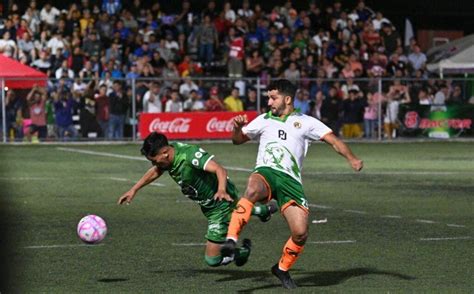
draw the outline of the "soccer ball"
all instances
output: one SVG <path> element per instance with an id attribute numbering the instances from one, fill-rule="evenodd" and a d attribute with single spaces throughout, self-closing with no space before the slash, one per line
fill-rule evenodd
<path id="1" fill-rule="evenodd" d="M 77 226 L 77 233 L 80 239 L 86 243 L 91 244 L 95 244 L 101 242 L 105 237 L 107 233 L 107 226 L 104 220 L 100 217 L 96 215 L 87 215 L 81 219 Z"/>

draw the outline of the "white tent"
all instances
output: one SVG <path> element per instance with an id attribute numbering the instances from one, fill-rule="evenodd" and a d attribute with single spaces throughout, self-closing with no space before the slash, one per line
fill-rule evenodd
<path id="1" fill-rule="evenodd" d="M 432 72 L 438 72 L 442 78 L 443 74 L 452 73 L 474 73 L 474 34 L 443 45 L 432 48 L 428 51 L 427 55 L 429 62 L 427 65 L 427 69 Z"/>

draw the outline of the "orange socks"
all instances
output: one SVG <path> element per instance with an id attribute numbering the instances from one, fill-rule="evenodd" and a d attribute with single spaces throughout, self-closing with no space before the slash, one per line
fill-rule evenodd
<path id="1" fill-rule="evenodd" d="M 284 271 L 288 271 L 293 265 L 296 261 L 300 253 L 302 253 L 304 246 L 305 245 L 301 246 L 294 243 L 291 237 L 290 237 L 286 243 L 283 249 L 283 253 L 280 259 L 279 264 L 279 268 Z"/>
<path id="2" fill-rule="evenodd" d="M 230 223 L 228 228 L 227 239 L 232 239 L 237 242 L 241 230 L 247 223 L 250 218 L 252 209 L 254 205 L 252 202 L 245 198 L 241 198 L 232 214 Z"/>

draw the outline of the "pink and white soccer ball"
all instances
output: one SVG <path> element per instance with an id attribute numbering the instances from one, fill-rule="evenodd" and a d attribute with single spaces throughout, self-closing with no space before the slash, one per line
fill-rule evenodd
<path id="1" fill-rule="evenodd" d="M 81 219 L 77 226 L 77 233 L 80 239 L 85 242 L 91 244 L 95 244 L 101 242 L 105 237 L 107 233 L 107 226 L 104 220 L 100 217 L 96 215 L 87 215 Z"/>

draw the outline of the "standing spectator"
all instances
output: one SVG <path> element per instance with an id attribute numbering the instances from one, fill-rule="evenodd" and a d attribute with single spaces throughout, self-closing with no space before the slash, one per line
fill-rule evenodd
<path id="1" fill-rule="evenodd" d="M 242 101 L 239 97 L 239 89 L 235 87 L 236 88 L 233 88 L 229 96 L 224 99 L 224 105 L 227 110 L 233 112 L 237 112 L 242 111 L 244 110 Z"/>
<path id="2" fill-rule="evenodd" d="M 390 140 L 396 137 L 396 132 L 399 127 L 399 118 L 398 120 L 399 107 L 401 103 L 408 103 L 411 101 L 409 93 L 409 89 L 405 86 L 400 84 L 399 80 L 395 80 L 393 85 L 390 87 L 386 100 L 387 100 L 386 111 L 384 119 L 384 129 L 385 137 Z"/>
<path id="3" fill-rule="evenodd" d="M 258 50 L 253 50 L 250 56 L 246 57 L 246 75 L 250 77 L 258 77 L 265 66 L 265 63 Z"/>
<path id="4" fill-rule="evenodd" d="M 219 97 L 218 92 L 218 88 L 216 87 L 212 87 L 210 91 L 210 98 L 206 101 L 205 105 L 206 107 L 206 111 L 223 111 L 225 110 L 225 106 L 224 105 Z"/>
<path id="5" fill-rule="evenodd" d="M 99 86 L 99 93 L 95 94 L 96 108 L 96 115 L 97 121 L 101 129 L 100 137 L 106 138 L 109 132 L 108 131 L 110 111 L 110 105 L 109 98 L 107 95 L 107 85 L 103 84 Z"/>
<path id="6" fill-rule="evenodd" d="M 43 8 L 40 13 L 40 20 L 50 27 L 55 27 L 56 25 L 56 20 L 60 15 L 60 11 L 49 2 L 47 2 Z"/>
<path id="7" fill-rule="evenodd" d="M 107 13 L 109 15 L 115 15 L 119 13 L 122 7 L 122 4 L 120 0 L 103 0 L 102 3 L 102 11 Z"/>
<path id="8" fill-rule="evenodd" d="M 37 86 L 34 86 L 26 98 L 28 104 L 30 109 L 30 115 L 31 123 L 30 127 L 26 130 L 26 134 L 25 134 L 29 141 L 36 143 L 38 142 L 38 138 L 44 140 L 42 139 L 46 139 L 47 132 L 46 123 L 46 115 L 45 111 L 46 95 L 46 90 Z"/>
<path id="9" fill-rule="evenodd" d="M 191 91 L 189 97 L 184 103 L 183 106 L 183 110 L 186 111 L 201 111 L 205 110 L 205 105 L 203 101 L 202 100 L 202 91 L 192 90 Z"/>
<path id="10" fill-rule="evenodd" d="M 289 80 L 290 81 L 294 84 L 298 84 L 299 80 L 300 80 L 301 74 L 296 63 L 295 62 L 291 62 L 289 65 L 288 70 L 287 68 L 284 72 L 284 78 Z"/>
<path id="11" fill-rule="evenodd" d="M 393 28 L 391 24 L 384 23 L 382 26 L 383 30 L 381 33 L 382 41 L 382 43 L 385 48 L 387 55 L 390 55 L 396 51 L 397 47 L 402 45 L 401 39 L 399 34 L 398 32 L 393 30 Z"/>
<path id="12" fill-rule="evenodd" d="M 362 130 L 361 126 L 363 117 L 364 107 L 364 103 L 361 98 L 358 90 L 353 89 L 349 91 L 349 98 L 343 101 L 343 119 L 344 123 L 342 132 L 345 138 L 358 138 L 362 137 Z"/>
<path id="13" fill-rule="evenodd" d="M 160 86 L 158 82 L 154 81 L 153 81 L 149 90 L 144 94 L 143 99 L 143 112 L 148 113 L 161 113 L 162 111 L 162 103 L 160 97 Z"/>
<path id="14" fill-rule="evenodd" d="M 375 130 L 377 125 L 378 113 L 378 105 L 379 101 L 377 101 L 377 97 L 375 94 L 369 93 L 367 95 L 367 104 L 365 105 L 364 114 L 364 134 L 365 138 L 369 139 L 375 137 Z"/>
<path id="15" fill-rule="evenodd" d="M 73 139 L 77 137 L 77 131 L 73 123 L 73 108 L 77 105 L 70 93 L 66 91 L 59 90 L 54 92 L 53 91 L 54 107 L 56 123 L 58 130 L 58 134 L 59 138 L 63 140 L 68 137 Z"/>
<path id="16" fill-rule="evenodd" d="M 236 77 L 237 78 L 241 78 L 243 74 L 243 70 L 244 48 L 244 40 L 242 36 L 232 27 L 229 31 L 230 45 L 228 61 L 228 74 L 230 78 Z"/>
<path id="17" fill-rule="evenodd" d="M 197 39 L 199 46 L 199 56 L 200 60 L 204 61 L 204 67 L 208 68 L 214 59 L 214 48 L 219 46 L 218 36 L 217 31 L 213 24 L 211 23 L 211 19 L 209 15 L 205 15 L 204 20 L 197 33 Z"/>
<path id="18" fill-rule="evenodd" d="M 165 112 L 183 112 L 183 103 L 181 100 L 181 98 L 177 90 L 172 90 L 171 95 L 171 99 L 169 99 L 166 103 L 165 108 Z"/>
<path id="19" fill-rule="evenodd" d="M 121 81 L 113 81 L 113 91 L 109 96 L 110 106 L 109 129 L 109 139 L 123 139 L 123 134 L 125 122 L 125 116 L 127 112 L 129 104 L 128 98 L 123 91 Z"/>
<path id="20" fill-rule="evenodd" d="M 414 71 L 421 69 L 424 69 L 426 61 L 427 61 L 426 55 L 423 53 L 418 45 L 413 46 L 413 52 L 408 56 L 408 60 L 411 66 Z"/>

